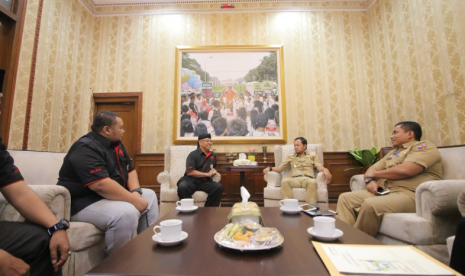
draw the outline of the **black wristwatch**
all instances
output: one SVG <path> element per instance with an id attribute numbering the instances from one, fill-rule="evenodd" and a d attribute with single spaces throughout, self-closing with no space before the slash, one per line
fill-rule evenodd
<path id="1" fill-rule="evenodd" d="M 48 232 L 51 237 L 55 231 L 62 230 L 66 230 L 68 229 L 70 225 L 68 220 L 64 219 L 61 219 L 60 221 L 51 227 L 47 229 Z"/>
<path id="2" fill-rule="evenodd" d="M 270 165 L 269 167 L 269 171 L 272 171 L 272 167 Z"/>
<path id="3" fill-rule="evenodd" d="M 131 192 L 131 193 L 136 192 L 138 192 L 141 196 L 143 193 L 143 192 L 141 188 L 135 188 L 137 189 L 133 189 Z"/>
<path id="4" fill-rule="evenodd" d="M 364 180 L 366 184 L 370 183 L 371 181 L 375 181 L 375 179 L 370 177 L 366 178 L 364 179 L 366 180 Z"/>

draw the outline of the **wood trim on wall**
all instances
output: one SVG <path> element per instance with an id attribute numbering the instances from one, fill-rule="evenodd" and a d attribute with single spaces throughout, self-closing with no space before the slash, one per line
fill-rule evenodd
<path id="1" fill-rule="evenodd" d="M 33 50 L 31 64 L 30 77 L 27 100 L 25 120 L 23 139 L 23 144 L 22 149 L 27 150 L 29 132 L 32 103 L 34 88 L 35 75 L 37 59 L 38 47 L 40 33 L 43 5 L 44 0 L 40 0 L 38 6 L 38 10 L 36 24 L 36 28 L 35 32 Z"/>
<path id="2" fill-rule="evenodd" d="M 133 102 L 137 108 L 137 117 L 139 118 L 137 126 L 137 139 L 136 152 L 139 153 L 141 152 L 142 127 L 142 118 L 143 96 L 143 92 L 123 92 L 119 93 L 115 92 L 111 92 L 109 93 L 93 93 L 93 98 L 95 103 L 114 103 L 129 102 Z M 95 104 L 94 109 L 94 115 L 96 115 L 97 107 Z"/>
<path id="3" fill-rule="evenodd" d="M 361 173 L 360 171 L 354 170 L 344 171 L 344 169 L 361 166 L 348 152 L 324 152 L 324 166 L 329 169 L 333 176 L 333 181 L 328 186 L 329 203 L 336 203 L 338 198 L 341 193 L 350 191 L 350 179 L 353 175 Z M 157 178 L 158 174 L 164 171 L 164 153 L 145 153 L 143 154 L 136 154 L 134 160 L 134 164 L 139 176 L 140 185 L 145 188 L 153 189 L 160 198 L 160 183 L 158 183 Z M 233 165 L 227 162 L 226 153 L 217 153 L 218 167 L 220 171 L 223 166 Z M 274 165 L 274 156 L 272 153 L 267 155 L 268 159 L 266 164 L 262 162 L 263 157 L 260 152 L 255 159 L 263 166 Z M 230 186 L 232 181 L 237 181 L 234 179 L 225 179 L 229 175 L 222 174 L 222 182 Z"/>

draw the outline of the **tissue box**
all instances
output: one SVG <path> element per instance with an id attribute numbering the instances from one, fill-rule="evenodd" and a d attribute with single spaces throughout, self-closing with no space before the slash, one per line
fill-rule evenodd
<path id="1" fill-rule="evenodd" d="M 233 163 L 234 166 L 237 166 L 250 165 L 251 161 L 247 159 L 237 159 L 239 160 L 234 160 Z"/>
<path id="2" fill-rule="evenodd" d="M 228 216 L 228 221 L 234 223 L 239 223 L 248 219 L 256 223 L 263 225 L 263 221 L 258 205 L 254 202 L 248 202 L 248 209 L 244 210 L 243 204 L 241 203 L 235 203 L 230 212 Z"/>

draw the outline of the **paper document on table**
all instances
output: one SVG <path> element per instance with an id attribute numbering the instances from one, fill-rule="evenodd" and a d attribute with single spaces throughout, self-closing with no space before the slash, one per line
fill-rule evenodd
<path id="1" fill-rule="evenodd" d="M 356 245 L 328 244 L 313 242 L 314 245 L 325 264 L 332 275 L 345 274 L 380 275 L 455 275 L 451 269 L 428 256 L 412 246 Z M 328 266 L 328 260 L 338 273 L 332 273 L 332 267 Z"/>

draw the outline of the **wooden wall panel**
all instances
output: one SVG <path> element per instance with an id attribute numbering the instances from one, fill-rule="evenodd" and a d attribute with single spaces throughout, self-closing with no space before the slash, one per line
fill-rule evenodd
<path id="1" fill-rule="evenodd" d="M 341 193 L 350 191 L 350 179 L 353 175 L 362 173 L 360 170 L 354 170 L 344 171 L 345 169 L 353 167 L 358 167 L 362 165 L 357 161 L 347 152 L 324 152 L 324 165 L 331 173 L 333 177 L 332 182 L 328 186 L 328 194 L 330 203 L 336 203 L 338 198 Z"/>
<path id="2" fill-rule="evenodd" d="M 357 170 L 343 171 L 347 168 L 361 166 L 348 152 L 324 152 L 324 166 L 329 169 L 333 176 L 333 182 L 328 186 L 329 200 L 332 203 L 336 203 L 339 195 L 344 192 L 350 191 L 349 181 L 352 176 L 361 172 Z M 164 155 L 161 153 L 156 153 L 152 154 L 136 154 L 134 163 L 138 173 L 141 187 L 153 189 L 157 193 L 158 199 L 160 196 L 160 183 L 157 182 L 157 175 L 164 170 Z M 223 168 L 233 164 L 228 162 L 224 153 L 217 153 L 218 165 L 218 170 L 222 177 L 221 181 L 225 188 L 223 197 L 224 199 L 224 206 L 230 206 L 235 202 L 240 201 L 239 190 L 239 184 L 240 178 L 238 173 L 224 171 Z M 266 185 L 261 172 L 253 172 L 250 176 L 255 184 L 255 193 L 263 198 L 263 189 Z M 256 158 L 259 166 L 274 166 L 274 158 L 273 154 L 268 154 L 267 162 L 263 162 L 263 158 L 262 154 L 258 154 Z M 262 206 L 263 201 L 256 201 Z"/>

